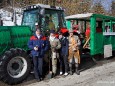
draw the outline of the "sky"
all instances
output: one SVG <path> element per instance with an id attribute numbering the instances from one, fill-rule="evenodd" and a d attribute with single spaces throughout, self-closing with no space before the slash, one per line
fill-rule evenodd
<path id="1" fill-rule="evenodd" d="M 111 9 L 111 7 L 112 1 L 115 1 L 115 0 L 98 0 L 93 0 L 93 5 L 99 2 L 101 2 L 102 5 L 106 11 L 110 11 Z"/>

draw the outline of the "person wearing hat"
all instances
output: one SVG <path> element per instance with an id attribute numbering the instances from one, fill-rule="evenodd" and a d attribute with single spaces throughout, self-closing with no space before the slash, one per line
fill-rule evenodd
<path id="1" fill-rule="evenodd" d="M 35 30 L 34 30 L 35 32 L 38 28 L 39 30 L 39 26 L 37 21 L 35 24 Z"/>
<path id="2" fill-rule="evenodd" d="M 35 77 L 39 82 L 42 78 L 42 73 L 43 59 L 45 51 L 49 50 L 48 49 L 48 43 L 46 43 L 46 39 L 44 39 L 44 38 L 41 34 L 41 33 L 40 29 L 36 29 L 36 31 L 34 35 L 30 37 L 30 39 L 28 43 L 28 46 L 31 50 L 32 60 L 33 58 L 34 70 Z"/>
<path id="3" fill-rule="evenodd" d="M 55 31 L 53 30 L 50 31 L 50 35 L 49 39 L 51 48 L 51 52 L 52 66 L 52 72 L 55 77 L 57 70 L 57 60 L 59 57 L 59 51 L 57 51 L 61 48 L 61 44 L 59 40 L 55 35 Z"/>
<path id="4" fill-rule="evenodd" d="M 69 48 L 69 42 L 68 39 L 67 40 L 66 33 L 59 32 L 59 39 L 61 43 L 61 49 L 60 49 L 60 75 L 62 75 L 64 73 L 65 76 L 67 76 L 68 75 L 68 48 Z M 63 67 L 65 67 L 63 68 Z M 64 69 L 64 70 L 63 70 Z"/>
<path id="5" fill-rule="evenodd" d="M 72 68 L 73 58 L 75 62 L 75 66 L 76 70 L 75 68 L 76 74 L 78 74 L 79 76 L 80 73 L 78 69 L 78 67 L 80 63 L 80 57 L 79 48 L 81 43 L 79 37 L 74 35 L 73 34 L 73 30 L 69 30 L 69 39 L 68 37 L 69 43 L 69 57 L 68 55 L 69 63 L 70 73 L 72 76 L 73 72 L 72 74 Z"/>
<path id="6" fill-rule="evenodd" d="M 78 34 L 80 34 L 79 27 L 79 25 L 74 25 L 73 27 L 73 31 Z"/>

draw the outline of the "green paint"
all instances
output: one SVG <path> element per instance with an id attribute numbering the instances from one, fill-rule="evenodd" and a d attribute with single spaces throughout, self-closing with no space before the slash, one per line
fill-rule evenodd
<path id="1" fill-rule="evenodd" d="M 69 19 L 70 20 L 74 20 L 72 19 L 80 21 L 81 20 L 85 22 L 85 23 L 89 21 L 90 19 L 90 28 L 91 26 L 90 30 L 91 28 L 90 39 L 90 53 L 91 55 L 102 54 L 104 53 L 104 45 L 112 44 L 112 49 L 115 50 L 115 36 L 113 35 L 108 35 L 110 36 L 103 35 L 103 32 L 105 32 L 105 24 L 109 25 L 112 33 L 113 31 L 112 25 L 114 22 L 112 21 L 115 21 L 115 17 L 102 15 L 103 14 L 92 14 L 92 16 L 88 18 L 80 18 L 82 19 L 78 18 L 79 19 L 75 18 Z M 102 27 L 100 27 L 102 30 L 102 32 L 96 32 L 96 22 L 100 22 L 98 21 L 102 21 Z M 86 28 L 85 24 L 84 27 L 85 28 Z M 109 21 L 111 22 L 106 22 Z M 98 19 L 100 20 L 97 20 Z"/>
<path id="2" fill-rule="evenodd" d="M 95 52 L 95 38 L 96 26 L 96 18 L 95 17 L 91 17 L 90 24 L 90 28 L 91 26 L 90 31 L 91 29 L 90 38 L 91 38 L 90 42 L 91 54 L 92 56 Z"/>
<path id="3" fill-rule="evenodd" d="M 11 48 L 17 48 L 15 47 L 21 48 L 27 50 L 28 49 L 27 44 L 27 43 L 29 39 L 32 34 L 32 33 L 29 27 L 25 26 L 0 26 L 0 55 L 4 53 L 6 51 Z"/>

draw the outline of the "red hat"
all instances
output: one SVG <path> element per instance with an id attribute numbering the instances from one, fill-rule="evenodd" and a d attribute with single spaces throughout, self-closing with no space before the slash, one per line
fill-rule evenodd
<path id="1" fill-rule="evenodd" d="M 67 28 L 61 28 L 60 31 L 62 34 L 68 32 Z"/>

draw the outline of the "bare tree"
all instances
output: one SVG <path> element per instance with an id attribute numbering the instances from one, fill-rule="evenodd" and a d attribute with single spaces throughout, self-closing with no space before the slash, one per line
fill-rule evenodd
<path id="1" fill-rule="evenodd" d="M 48 0 L 44 0 L 46 5 L 47 3 L 48 5 Z"/>
<path id="2" fill-rule="evenodd" d="M 96 5 L 92 8 L 91 12 L 101 14 L 105 14 L 105 12 L 106 12 L 104 8 L 102 6 L 100 1 L 99 3 L 95 4 Z"/>
<path id="3" fill-rule="evenodd" d="M 113 1 L 111 7 L 112 16 L 115 16 L 115 1 Z"/>

